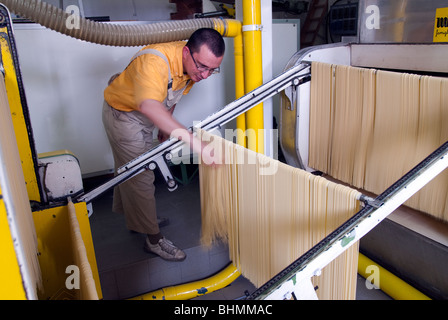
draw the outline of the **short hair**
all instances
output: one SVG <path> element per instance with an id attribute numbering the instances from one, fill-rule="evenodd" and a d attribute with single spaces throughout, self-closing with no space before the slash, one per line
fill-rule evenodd
<path id="1" fill-rule="evenodd" d="M 224 55 L 225 49 L 225 44 L 223 39 L 220 33 L 214 29 L 208 28 L 200 28 L 195 31 L 190 37 L 186 45 L 193 54 L 199 52 L 200 48 L 205 43 L 212 52 L 216 57 L 220 57 Z"/>

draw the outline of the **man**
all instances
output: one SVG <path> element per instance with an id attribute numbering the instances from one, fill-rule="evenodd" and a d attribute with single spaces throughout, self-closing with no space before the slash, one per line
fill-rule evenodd
<path id="1" fill-rule="evenodd" d="M 112 78 L 104 92 L 103 121 L 112 150 L 116 169 L 147 151 L 153 147 L 153 131 L 156 126 L 159 130 L 159 140 L 163 141 L 170 136 L 181 140 L 190 145 L 194 152 L 201 154 L 203 163 L 211 164 L 220 162 L 208 153 L 200 153 L 205 146 L 172 116 L 175 106 L 182 96 L 189 92 L 193 84 L 207 78 L 218 71 L 224 55 L 225 46 L 221 35 L 213 29 L 204 28 L 195 31 L 187 42 L 183 41 L 150 45 L 139 51 L 124 71 Z M 114 188 L 113 211 L 124 213 L 128 230 L 147 234 L 144 246 L 145 251 L 157 254 L 164 259 L 172 261 L 181 261 L 185 259 L 186 254 L 161 234 L 157 220 L 154 192 L 154 174 L 150 169 Z"/>

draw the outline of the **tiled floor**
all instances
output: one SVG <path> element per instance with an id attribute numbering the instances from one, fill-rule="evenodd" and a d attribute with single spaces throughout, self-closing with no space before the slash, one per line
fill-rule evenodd
<path id="1" fill-rule="evenodd" d="M 169 218 L 171 224 L 161 229 L 163 234 L 186 252 L 187 258 L 182 262 L 167 262 L 156 256 L 143 251 L 144 235 L 130 232 L 126 229 L 123 215 L 111 212 L 112 191 L 110 190 L 93 201 L 93 213 L 90 220 L 102 291 L 104 300 L 119 299 L 125 299 L 141 295 L 164 287 L 186 283 L 206 278 L 220 271 L 229 264 L 228 251 L 226 245 L 218 245 L 208 249 L 200 246 L 200 212 L 199 181 L 197 173 L 188 185 L 179 184 L 178 189 L 173 192 L 168 191 L 161 176 L 156 175 L 156 195 L 158 212 L 160 216 Z M 228 287 L 200 297 L 196 299 L 232 300 L 244 297 L 245 291 L 252 292 L 256 289 L 245 277 L 240 277 Z M 368 290 L 364 284 L 364 279 L 359 277 L 358 282 L 357 299 L 361 300 L 370 299 L 389 299 L 385 294 L 378 290 Z M 90 187 L 99 185 L 102 181 L 90 181 Z M 192 175 L 195 167 L 189 167 L 188 173 Z M 181 172 L 177 171 L 176 176 L 180 178 Z M 85 183 L 85 189 L 89 190 L 89 185 Z"/>

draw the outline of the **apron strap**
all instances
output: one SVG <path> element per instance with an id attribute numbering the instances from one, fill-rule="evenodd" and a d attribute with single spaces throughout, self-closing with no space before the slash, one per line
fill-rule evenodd
<path id="1" fill-rule="evenodd" d="M 131 62 L 138 57 L 145 54 L 153 54 L 158 56 L 165 60 L 168 66 L 169 79 L 168 84 L 168 88 L 171 88 L 172 86 L 172 80 L 173 82 L 171 75 L 170 68 L 168 60 L 164 54 L 163 54 L 159 51 L 155 49 L 147 48 L 149 49 L 145 49 L 138 52 L 132 57 Z"/>
<path id="2" fill-rule="evenodd" d="M 179 91 L 173 92 L 172 87 L 173 80 L 172 78 L 170 69 L 169 62 L 165 55 L 159 51 L 151 48 L 141 50 L 134 55 L 126 68 L 127 68 L 134 59 L 145 54 L 152 54 L 156 55 L 160 57 L 167 63 L 168 67 L 168 75 L 169 77 L 168 82 L 167 93 L 167 97 L 164 102 L 167 108 L 169 109 L 179 101 L 183 93 L 187 87 L 190 82 L 190 78 L 186 83 L 185 87 Z M 121 74 L 117 73 L 117 74 L 113 75 L 108 82 L 109 86 L 115 78 Z"/>

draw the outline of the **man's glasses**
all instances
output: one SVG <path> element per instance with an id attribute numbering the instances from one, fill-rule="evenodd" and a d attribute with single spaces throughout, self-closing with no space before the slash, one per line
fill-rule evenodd
<path id="1" fill-rule="evenodd" d="M 211 68 L 204 66 L 198 66 L 198 65 L 191 52 L 192 51 L 189 51 L 193 61 L 197 69 L 201 72 L 205 72 L 207 71 L 209 75 L 214 74 L 216 74 L 220 72 L 220 67 L 215 68 Z"/>

